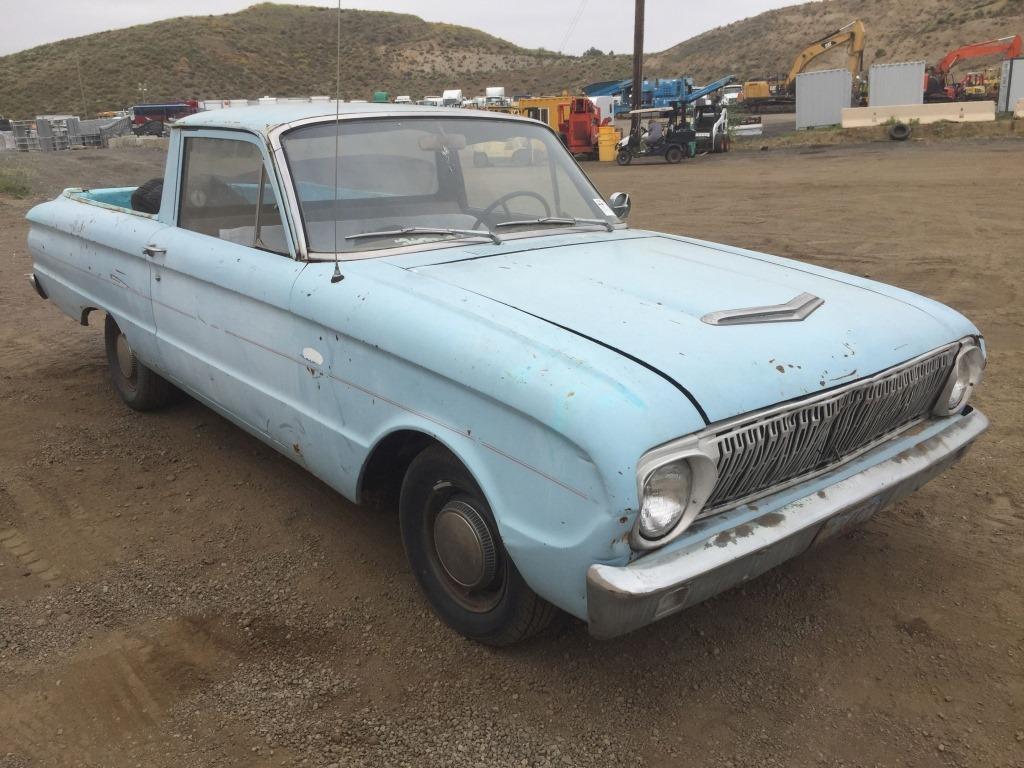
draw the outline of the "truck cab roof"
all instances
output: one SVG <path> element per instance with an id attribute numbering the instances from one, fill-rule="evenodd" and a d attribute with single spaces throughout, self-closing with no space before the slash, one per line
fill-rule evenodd
<path id="1" fill-rule="evenodd" d="M 337 104 L 333 101 L 270 104 L 256 106 L 210 110 L 191 115 L 174 123 L 174 128 L 211 128 L 242 129 L 265 134 L 279 126 L 302 120 L 334 117 L 336 110 L 341 117 L 366 116 L 428 116 L 432 114 L 447 117 L 459 116 L 508 118 L 507 114 L 496 116 L 484 111 L 467 110 L 453 113 L 451 108 L 411 104 L 371 103 L 344 103 Z"/>

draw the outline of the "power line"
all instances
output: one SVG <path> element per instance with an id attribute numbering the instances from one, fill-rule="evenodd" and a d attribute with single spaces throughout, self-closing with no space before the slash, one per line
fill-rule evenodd
<path id="1" fill-rule="evenodd" d="M 563 52 L 566 44 L 582 16 L 587 4 L 587 0 L 581 0 L 580 4 L 575 14 L 572 18 L 565 34 L 562 39 L 558 49 L 559 54 Z"/>

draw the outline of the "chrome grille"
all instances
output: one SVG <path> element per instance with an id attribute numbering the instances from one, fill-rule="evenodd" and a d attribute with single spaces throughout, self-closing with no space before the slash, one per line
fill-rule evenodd
<path id="1" fill-rule="evenodd" d="M 711 438 L 719 450 L 717 485 L 704 508 L 710 512 L 727 504 L 755 496 L 767 490 L 838 463 L 927 415 L 946 380 L 956 356 L 958 346 L 954 345 L 826 395 L 793 404 L 731 426 Z"/>

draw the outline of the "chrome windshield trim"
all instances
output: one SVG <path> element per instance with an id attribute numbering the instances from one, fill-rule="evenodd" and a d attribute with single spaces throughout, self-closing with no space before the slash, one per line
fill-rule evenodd
<path id="1" fill-rule="evenodd" d="M 500 245 L 502 241 L 498 235 L 490 230 L 478 230 L 459 228 L 447 228 L 410 226 L 397 229 L 358 233 L 346 236 L 344 240 L 380 239 L 395 238 L 412 235 L 445 235 L 458 239 L 488 239 L 494 244 Z"/>
<path id="2" fill-rule="evenodd" d="M 800 294 L 788 302 L 782 304 L 715 311 L 708 313 L 701 317 L 702 322 L 712 325 L 731 325 L 802 321 L 825 303 L 821 298 L 805 292 Z"/>
<path id="3" fill-rule="evenodd" d="M 468 239 L 441 239 L 430 242 L 358 251 L 348 251 L 337 254 L 326 252 L 313 252 L 308 254 L 307 261 L 316 262 L 352 261 L 356 261 L 452 248 L 466 248 L 489 244 L 486 235 L 477 241 Z M 608 235 L 606 231 L 594 229 L 594 225 L 580 225 L 576 227 L 550 228 L 501 234 L 502 245 L 522 239 L 552 237 L 570 234 L 582 234 L 600 236 Z M 615 231 L 623 231 L 629 229 L 624 225 L 615 225 Z M 500 249 L 493 253 L 501 253 Z"/>

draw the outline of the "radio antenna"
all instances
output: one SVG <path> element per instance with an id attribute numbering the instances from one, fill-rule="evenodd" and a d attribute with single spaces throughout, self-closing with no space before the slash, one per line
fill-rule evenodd
<path id="1" fill-rule="evenodd" d="M 340 126 L 340 81 L 341 59 L 341 32 L 342 28 L 341 17 L 341 0 L 338 0 L 337 11 L 336 54 L 336 79 L 335 106 L 336 110 L 334 160 L 334 199 L 332 211 L 334 232 L 334 252 L 335 258 L 334 271 L 331 277 L 331 283 L 339 283 L 343 278 L 339 263 L 338 240 L 338 218 L 339 148 Z"/>

